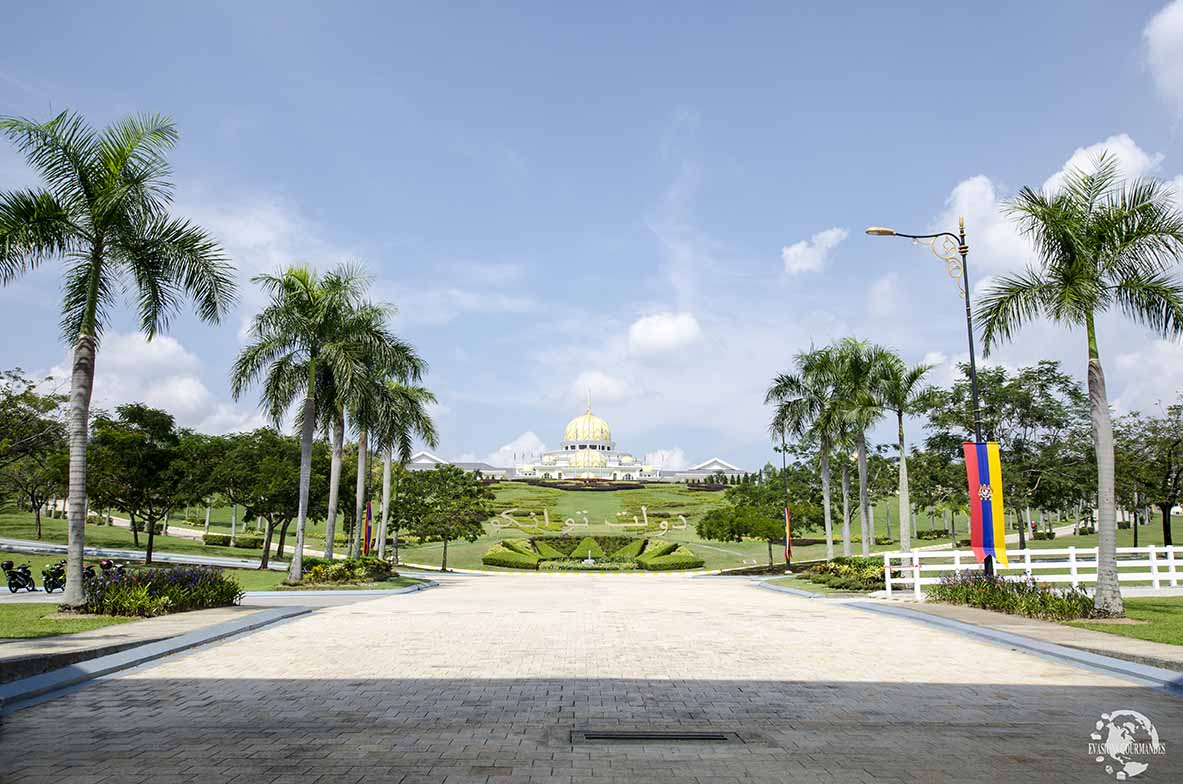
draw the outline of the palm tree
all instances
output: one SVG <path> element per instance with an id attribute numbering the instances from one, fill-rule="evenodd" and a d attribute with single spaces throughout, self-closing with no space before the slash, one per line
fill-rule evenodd
<path id="1" fill-rule="evenodd" d="M 906 551 L 910 549 L 910 506 L 904 424 L 904 416 L 915 411 L 921 394 L 920 383 L 933 366 L 922 364 L 909 367 L 896 356 L 886 367 L 881 383 L 881 392 L 886 405 L 896 414 L 899 456 L 898 473 L 898 489 L 900 532 L 900 549 Z"/>
<path id="2" fill-rule="evenodd" d="M 796 372 L 777 375 L 766 394 L 765 403 L 777 405 L 770 428 L 772 434 L 787 432 L 798 438 L 812 438 L 818 443 L 823 500 L 823 510 L 826 539 L 826 556 L 828 560 L 834 557 L 831 499 L 831 479 L 830 458 L 839 429 L 840 410 L 834 395 L 834 387 L 825 376 L 816 371 L 821 361 L 815 356 L 818 350 L 799 353 L 795 358 Z M 847 530 L 847 551 L 849 548 L 849 531 Z"/>
<path id="3" fill-rule="evenodd" d="M 1007 341 L 1026 323 L 1040 315 L 1071 327 L 1085 327 L 1088 355 L 1087 378 L 1098 475 L 1098 562 L 1095 607 L 1101 613 L 1122 615 L 1124 611 L 1116 569 L 1116 528 L 1113 432 L 1095 325 L 1096 315 L 1115 308 L 1161 335 L 1172 338 L 1183 334 L 1183 283 L 1168 271 L 1183 255 L 1183 218 L 1176 212 L 1169 187 L 1155 180 L 1121 181 L 1115 159 L 1105 153 L 1097 159 L 1091 172 L 1076 168 L 1066 176 L 1062 189 L 1051 194 L 1025 187 L 1008 205 L 1009 212 L 1034 245 L 1040 263 L 1019 274 L 1005 276 L 993 284 L 980 299 L 977 310 L 986 353 L 998 342 Z"/>
<path id="4" fill-rule="evenodd" d="M 296 419 L 301 431 L 300 488 L 295 547 L 289 572 L 289 581 L 301 580 L 313 440 L 316 425 L 322 366 L 331 373 L 335 385 L 346 397 L 357 395 L 373 365 L 395 366 L 408 353 L 418 363 L 413 351 L 390 333 L 386 323 L 393 309 L 364 300 L 368 278 L 355 265 L 344 265 L 322 277 L 309 267 L 293 266 L 275 275 L 259 275 L 252 278 L 271 296 L 271 301 L 252 321 L 249 344 L 239 353 L 231 372 L 232 392 L 236 400 L 254 383 L 263 378 L 262 403 L 277 426 L 296 399 L 304 398 Z"/>
<path id="5" fill-rule="evenodd" d="M 385 558 L 385 541 L 389 517 L 391 473 L 394 454 L 397 449 L 400 466 L 404 465 L 410 460 L 415 438 L 419 439 L 432 448 L 436 447 L 438 440 L 436 429 L 428 411 L 428 406 L 436 402 L 435 396 L 423 387 L 401 383 L 391 378 L 385 385 L 386 399 L 383 406 L 382 424 L 375 434 L 376 446 L 383 454 L 382 518 L 378 535 L 378 558 Z"/>
<path id="6" fill-rule="evenodd" d="M 173 198 L 167 154 L 179 137 L 172 120 L 160 115 L 133 115 L 97 133 L 77 114 L 65 111 L 44 124 L 21 118 L 0 117 L 0 132 L 10 139 L 45 181 L 45 188 L 0 193 L 0 283 L 6 284 L 52 257 L 66 261 L 61 328 L 73 351 L 68 433 L 70 450 L 67 579 L 63 603 L 71 607 L 83 604 L 82 576 L 86 498 L 86 452 L 89 412 L 99 339 L 123 290 L 130 288 L 137 300 L 139 327 L 148 340 L 165 329 L 185 298 L 192 300 L 199 318 L 216 324 L 236 301 L 232 269 L 218 244 L 199 228 L 167 213 Z"/>

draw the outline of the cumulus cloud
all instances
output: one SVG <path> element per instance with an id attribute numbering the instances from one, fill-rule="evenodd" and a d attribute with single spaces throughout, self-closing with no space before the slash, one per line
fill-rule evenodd
<path id="1" fill-rule="evenodd" d="M 1147 413 L 1157 413 L 1156 404 L 1160 402 L 1165 406 L 1175 402 L 1183 388 L 1183 343 L 1159 339 L 1144 344 L 1136 350 L 1120 354 L 1116 357 L 1114 364 L 1118 377 L 1124 381 L 1113 398 L 1114 407 L 1121 413 L 1137 410 Z"/>
<path id="2" fill-rule="evenodd" d="M 536 459 L 537 455 L 546 449 L 544 442 L 532 431 L 526 431 L 488 455 L 484 461 L 496 467 L 509 467 L 516 464 Z"/>
<path id="3" fill-rule="evenodd" d="M 1143 32 L 1146 58 L 1154 83 L 1168 105 L 1178 116 L 1183 117 L 1183 0 L 1174 0 L 1157 13 L 1149 22 Z"/>
<path id="4" fill-rule="evenodd" d="M 122 403 L 139 402 L 170 412 L 180 425 L 212 434 L 250 429 L 264 425 L 266 420 L 260 412 L 234 406 L 228 402 L 216 399 L 200 378 L 201 361 L 172 336 L 158 336 L 148 342 L 141 333 L 113 333 L 104 336 L 97 359 L 92 407 L 111 410 Z M 68 355 L 62 363 L 50 369 L 46 374 L 68 382 L 71 362 Z"/>
<path id="5" fill-rule="evenodd" d="M 809 240 L 803 240 L 782 248 L 782 256 L 785 272 L 791 275 L 807 272 L 816 272 L 822 269 L 831 253 L 848 235 L 848 230 L 838 227 L 833 227 L 814 234 Z"/>
<path id="6" fill-rule="evenodd" d="M 1158 153 L 1152 155 L 1143 150 L 1128 134 L 1122 133 L 1109 137 L 1101 142 L 1085 147 L 1077 148 L 1061 168 L 1044 182 L 1043 190 L 1053 192 L 1060 189 L 1068 173 L 1078 169 L 1090 171 L 1098 157 L 1103 153 L 1115 158 L 1119 176 L 1125 179 L 1133 179 L 1151 174 L 1161 163 L 1164 156 Z"/>
<path id="7" fill-rule="evenodd" d="M 653 466 L 666 470 L 681 470 L 689 465 L 683 450 L 677 446 L 669 449 L 660 449 L 648 452 L 644 455 L 643 464 Z"/>
<path id="8" fill-rule="evenodd" d="M 877 279 L 869 289 L 867 299 L 867 310 L 870 315 L 877 318 L 884 318 L 889 317 L 897 313 L 902 297 L 897 273 L 890 273 Z"/>
<path id="9" fill-rule="evenodd" d="M 628 338 L 630 350 L 639 354 L 653 354 L 681 348 L 696 341 L 702 332 L 695 316 L 688 312 L 675 313 L 671 312 L 662 312 L 640 318 L 629 327 Z"/>

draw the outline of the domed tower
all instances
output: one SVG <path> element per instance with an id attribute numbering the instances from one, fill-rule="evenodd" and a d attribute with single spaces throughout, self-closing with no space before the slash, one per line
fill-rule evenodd
<path id="1" fill-rule="evenodd" d="M 607 422 L 591 412 L 590 398 L 585 413 L 572 419 L 566 426 L 561 444 L 561 450 L 566 452 L 606 454 L 615 451 L 615 444 L 612 440 L 611 430 Z"/>

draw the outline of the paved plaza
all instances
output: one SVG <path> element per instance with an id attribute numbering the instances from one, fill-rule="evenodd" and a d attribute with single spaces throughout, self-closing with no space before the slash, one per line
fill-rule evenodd
<path id="1" fill-rule="evenodd" d="M 1167 749 L 1137 781 L 1183 781 L 1183 701 L 1124 681 L 906 620 L 755 588 L 751 581 L 656 575 L 448 577 L 438 589 L 333 607 L 113 677 L 5 717 L 0 742 L 0 779 L 16 782 L 335 782 L 840 782 L 1112 782 L 1086 749 L 1100 713 L 1134 708 L 1155 723 Z M 584 739 L 579 733 L 607 730 L 708 732 L 720 738 L 663 742 Z"/>

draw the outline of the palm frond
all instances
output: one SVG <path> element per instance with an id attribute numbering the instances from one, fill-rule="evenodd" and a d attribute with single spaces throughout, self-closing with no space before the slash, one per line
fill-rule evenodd
<path id="1" fill-rule="evenodd" d="M 79 248 L 76 236 L 78 232 L 68 212 L 49 191 L 24 190 L 0 193 L 0 285 L 7 284 L 20 275 L 36 267 L 48 258 L 67 254 Z"/>
<path id="2" fill-rule="evenodd" d="M 1144 324 L 1163 337 L 1177 337 L 1183 334 L 1183 280 L 1163 272 L 1136 276 L 1126 276 L 1114 290 L 1114 296 L 1123 313 L 1132 320 Z"/>
<path id="3" fill-rule="evenodd" d="M 984 352 L 987 356 L 997 342 L 1010 340 L 1016 331 L 1027 322 L 1036 317 L 1045 308 L 1047 300 L 1053 293 L 1044 278 L 1032 268 L 1025 273 L 1003 277 L 992 285 L 979 300 L 975 317 L 982 335 Z"/>

